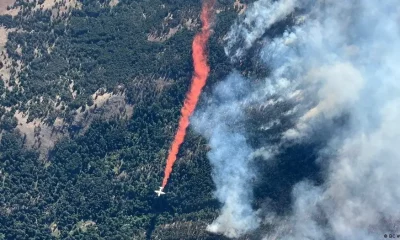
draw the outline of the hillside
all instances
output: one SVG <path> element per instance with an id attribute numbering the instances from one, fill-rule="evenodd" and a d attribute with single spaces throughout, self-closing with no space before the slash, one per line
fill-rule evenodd
<path id="1" fill-rule="evenodd" d="M 191 78 L 191 41 L 199 26 L 200 1 L 184 0 L 173 1 L 83 0 L 9 0 L 0 2 L 0 75 L 1 79 L 0 120 L 1 136 L 0 153 L 0 239 L 213 239 L 217 237 L 206 232 L 204 227 L 217 216 L 219 204 L 212 195 L 213 189 L 210 166 L 206 156 L 208 146 L 202 137 L 190 131 L 184 144 L 168 188 L 166 198 L 156 198 L 153 192 L 159 185 L 169 145 L 175 132 L 180 108 Z M 243 7 L 233 0 L 220 0 L 218 4 L 214 33 L 209 44 L 211 73 L 206 91 L 230 72 L 231 66 L 224 53 L 222 39 Z"/>

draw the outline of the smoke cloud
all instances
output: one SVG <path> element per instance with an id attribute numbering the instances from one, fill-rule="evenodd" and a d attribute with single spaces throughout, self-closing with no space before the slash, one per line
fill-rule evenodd
<path id="1" fill-rule="evenodd" d="M 195 129 L 209 139 L 209 143 L 211 150 L 208 154 L 213 170 L 213 178 L 217 188 L 215 195 L 223 205 L 220 216 L 208 227 L 209 232 L 222 233 L 229 237 L 237 237 L 248 231 L 255 229 L 258 225 L 258 219 L 251 207 L 252 189 L 248 187 L 254 177 L 249 164 L 252 151 L 251 147 L 247 144 L 243 126 L 243 107 L 246 101 L 246 96 L 248 89 L 245 79 L 234 73 L 223 82 L 216 87 L 213 94 L 213 99 L 207 105 L 206 109 L 200 109 L 193 117 L 192 122 Z"/>
<path id="2" fill-rule="evenodd" d="M 208 156 L 214 169 L 214 180 L 217 188 L 216 196 L 223 204 L 220 216 L 210 225 L 209 230 L 222 233 L 230 237 L 238 237 L 255 229 L 264 230 L 264 239 L 381 239 L 385 233 L 396 232 L 400 219 L 400 190 L 398 169 L 400 169 L 400 126 L 400 69 L 397 65 L 400 61 L 400 6 L 396 0 L 359 0 L 355 1 L 339 0 L 301 0 L 260 0 L 248 9 L 244 17 L 234 24 L 227 38 L 226 53 L 233 58 L 241 58 L 258 40 L 262 40 L 262 49 L 256 57 L 271 69 L 271 73 L 264 81 L 263 87 L 251 88 L 247 80 L 234 73 L 220 84 L 209 99 L 209 106 L 198 111 L 193 122 L 197 130 L 209 139 L 212 150 Z M 251 208 L 253 199 L 252 179 L 259 177 L 251 166 L 252 156 L 259 153 L 260 149 L 253 149 L 248 142 L 249 135 L 245 127 L 249 107 L 260 106 L 273 106 L 277 102 L 290 102 L 294 107 L 289 111 L 283 111 L 265 121 L 264 125 L 281 124 L 276 119 L 289 116 L 294 124 L 278 134 L 281 142 L 273 146 L 265 145 L 264 149 L 279 148 L 282 144 L 306 142 L 314 138 L 316 132 L 333 132 L 319 153 L 317 161 L 324 173 L 323 184 L 316 184 L 309 178 L 292 185 L 292 205 L 283 216 L 273 212 Z M 284 28 L 281 34 L 271 37 L 266 36 L 270 27 L 288 18 L 294 18 L 293 24 Z M 332 122 L 346 115 L 346 121 L 339 127 Z M 284 179 L 291 176 L 280 176 Z"/>

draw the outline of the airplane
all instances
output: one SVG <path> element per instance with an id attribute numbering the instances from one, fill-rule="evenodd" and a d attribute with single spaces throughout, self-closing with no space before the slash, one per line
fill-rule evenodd
<path id="1" fill-rule="evenodd" d="M 160 189 L 155 191 L 155 193 L 156 193 L 159 198 L 160 196 L 161 195 L 166 193 L 162 191 L 163 189 L 163 187 L 160 187 Z"/>

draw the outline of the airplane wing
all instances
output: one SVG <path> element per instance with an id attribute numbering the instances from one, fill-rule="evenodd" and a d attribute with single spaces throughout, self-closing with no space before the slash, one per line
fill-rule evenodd
<path id="1" fill-rule="evenodd" d="M 155 193 L 156 193 L 158 197 L 163 194 L 164 194 L 166 193 L 162 191 L 163 189 L 163 187 L 160 187 L 160 189 L 155 191 Z"/>

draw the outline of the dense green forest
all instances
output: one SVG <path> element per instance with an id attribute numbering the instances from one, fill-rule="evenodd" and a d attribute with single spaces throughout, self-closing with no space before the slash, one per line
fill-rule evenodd
<path id="1" fill-rule="evenodd" d="M 62 13 L 49 9 L 38 10 L 34 8 L 45 1 L 19 1 L 14 6 L 22 9 L 16 16 L 0 15 L 0 25 L 8 29 L 19 29 L 9 32 L 6 48 L 7 55 L 12 62 L 9 86 L 1 85 L 0 111 L 2 135 L 0 145 L 0 239 L 221 239 L 205 232 L 205 226 L 217 216 L 219 204 L 212 196 L 213 186 L 210 167 L 206 157 L 207 147 L 205 140 L 190 130 L 180 154 L 164 198 L 156 198 L 154 191 L 160 184 L 168 148 L 174 134 L 181 105 L 190 82 L 192 72 L 191 55 L 191 40 L 200 26 L 198 16 L 201 5 L 200 0 L 142 0 L 138 1 L 120 0 L 116 6 L 110 6 L 108 0 L 81 0 L 80 6 Z M 64 119 L 66 133 L 43 159 L 38 149 L 25 147 L 26 137 L 14 128 L 19 124 L 13 115 L 17 110 L 28 114 L 28 122 L 38 118 L 51 128 L 57 117 Z M 216 19 L 214 33 L 209 43 L 210 61 L 212 70 L 206 91 L 230 72 L 231 66 L 223 51 L 222 39 L 237 16 L 232 1 L 222 0 L 218 2 L 219 13 Z M 120 94 L 126 98 L 126 103 L 133 106 L 132 117 L 95 118 L 90 125 L 73 125 L 78 112 L 94 104 L 92 96 L 100 89 Z M 162 41 L 148 41 L 149 34 L 160 36 L 167 34 L 170 28 L 180 29 L 174 35 Z M 160 79 L 168 83 L 160 88 Z M 184 27 L 191 18 L 192 26 Z"/>

